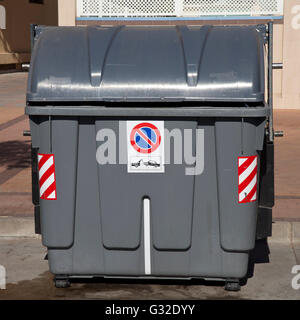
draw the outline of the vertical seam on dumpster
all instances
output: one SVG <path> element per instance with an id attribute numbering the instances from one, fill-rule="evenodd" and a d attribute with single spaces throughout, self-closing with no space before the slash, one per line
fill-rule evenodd
<path id="1" fill-rule="evenodd" d="M 72 273 L 74 273 L 74 249 L 73 251 L 75 241 L 76 223 L 77 202 L 77 192 L 78 184 L 77 186 L 78 170 L 78 164 L 79 144 L 79 135 L 80 121 L 80 117 L 76 117 L 77 125 L 76 147 L 76 158 L 75 169 L 76 167 L 75 179 L 74 202 L 75 200 L 74 207 L 74 215 L 73 234 L 73 240 L 71 249 L 72 261 Z"/>
<path id="2" fill-rule="evenodd" d="M 101 68 L 98 70 L 99 74 L 96 80 L 94 78 L 93 80 L 92 60 L 94 60 L 91 55 L 91 45 L 89 27 L 87 27 L 86 34 L 87 48 L 88 52 L 88 56 L 89 62 L 88 61 L 89 68 L 89 72 L 91 85 L 95 87 L 100 86 L 102 81 L 105 67 L 108 54 L 114 40 L 115 40 L 117 33 L 124 27 L 122 26 L 118 26 L 114 28 L 113 32 L 111 32 L 110 37 L 106 44 L 105 52 L 103 56 L 103 60 L 98 62 L 102 65 L 97 67 Z"/>
<path id="3" fill-rule="evenodd" d="M 193 227 L 194 223 L 195 205 L 195 197 L 196 181 L 196 177 L 200 178 L 199 177 L 199 176 L 195 174 L 193 178 L 193 188 L 192 205 L 192 209 L 191 228 L 191 232 L 190 245 L 189 256 L 188 254 L 189 260 L 189 275 L 191 275 L 191 260 L 193 241 Z M 196 148 L 195 152 L 197 156 L 197 145 L 198 145 L 196 140 L 197 138 L 197 131 L 195 131 L 195 138 Z M 205 157 L 205 137 L 204 139 L 204 145 L 203 149 L 204 155 Z M 199 121 L 197 121 L 196 130 L 200 127 Z M 195 166 L 197 166 L 197 162 L 196 163 L 195 161 Z M 196 156 L 196 161 L 197 161 L 197 157 Z M 205 162 L 205 159 L 204 160 Z"/>
<path id="4" fill-rule="evenodd" d="M 151 237 L 150 216 L 150 199 L 146 197 L 143 201 L 143 208 L 144 228 L 144 254 L 145 270 L 145 274 L 147 275 L 151 275 Z"/>
<path id="5" fill-rule="evenodd" d="M 183 59 L 184 63 L 184 67 L 186 76 L 186 83 L 188 83 L 189 82 L 188 75 L 187 59 L 185 50 L 183 37 L 180 29 L 179 26 L 176 25 L 175 29 L 176 29 L 177 36 L 178 36 L 182 51 Z"/>
<path id="6" fill-rule="evenodd" d="M 99 218 L 100 224 L 99 228 L 100 232 L 101 246 L 103 267 L 103 271 L 105 274 L 106 268 L 106 255 L 105 251 L 106 249 L 104 245 L 103 230 L 103 226 L 102 222 L 103 220 L 102 215 L 101 200 L 100 193 L 101 195 L 100 175 L 100 166 L 96 158 L 95 156 L 95 158 L 97 174 L 98 197 L 99 211 Z M 96 118 L 93 120 L 95 136 L 97 136 L 97 121 L 100 120 Z M 95 152 L 97 152 L 98 145 L 97 143 L 97 139 L 95 139 L 95 148 L 96 146 Z"/>
<path id="7" fill-rule="evenodd" d="M 111 38 L 109 42 L 108 43 L 104 56 L 102 67 L 100 83 L 101 84 L 103 78 L 106 62 L 108 56 L 109 50 L 110 50 L 113 43 L 117 35 L 121 30 L 123 28 L 122 24 L 121 26 L 117 26 L 111 36 Z"/>
<path id="8" fill-rule="evenodd" d="M 190 82 L 189 75 L 189 61 L 187 60 L 191 60 L 187 57 L 187 53 L 185 49 L 185 41 L 189 41 L 188 40 L 184 40 L 184 36 L 182 32 L 182 31 L 184 27 L 182 26 L 176 26 L 176 31 L 181 45 L 184 63 L 185 72 L 186 76 L 186 83 L 190 86 L 197 86 L 199 79 L 200 71 L 200 67 L 202 59 L 203 54 L 205 50 L 206 45 L 209 34 L 210 34 L 211 28 L 210 26 L 202 26 L 200 30 L 201 31 L 204 29 L 205 34 L 203 38 L 200 42 L 201 43 L 201 47 L 200 54 L 198 57 L 196 67 L 197 72 L 196 75 L 195 83 L 191 84 Z"/>
<path id="9" fill-rule="evenodd" d="M 201 67 L 203 58 L 203 55 L 205 51 L 208 39 L 212 29 L 212 26 L 208 26 L 206 31 L 206 35 L 204 39 L 202 48 L 199 59 L 198 66 L 198 72 L 197 85 L 199 81 Z"/>
<path id="10" fill-rule="evenodd" d="M 217 205 L 218 221 L 219 237 L 219 241 L 220 249 L 222 250 L 221 230 L 221 222 L 220 207 L 220 203 L 219 184 L 219 180 L 218 175 L 219 177 L 218 170 L 218 157 L 217 138 L 217 120 L 215 117 L 214 122 L 214 141 L 215 147 L 214 145 L 215 151 L 215 168 L 216 186 Z"/>

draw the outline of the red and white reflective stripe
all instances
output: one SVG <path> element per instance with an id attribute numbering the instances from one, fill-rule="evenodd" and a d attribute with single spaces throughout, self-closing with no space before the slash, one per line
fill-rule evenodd
<path id="1" fill-rule="evenodd" d="M 258 162 L 257 156 L 251 156 L 247 157 L 238 157 L 238 187 L 239 203 L 244 203 L 253 202 L 257 200 L 257 160 Z"/>
<path id="2" fill-rule="evenodd" d="M 38 162 L 39 176 L 40 194 L 40 198 L 46 200 L 57 200 L 56 184 L 55 169 L 54 155 L 52 154 L 38 154 Z"/>

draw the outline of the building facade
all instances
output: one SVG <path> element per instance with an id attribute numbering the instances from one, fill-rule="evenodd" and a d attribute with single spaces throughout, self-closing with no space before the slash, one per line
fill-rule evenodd
<path id="1" fill-rule="evenodd" d="M 221 25 L 228 24 L 255 24 L 264 23 L 274 20 L 274 62 L 283 63 L 283 69 L 274 70 L 274 104 L 276 108 L 300 109 L 300 49 L 300 0 L 246 0 L 242 1 L 232 0 L 213 0 L 209 2 L 200 0 L 110 0 L 0 0 L 0 4 L 6 8 L 6 30 L 0 30 L 0 64 L 18 60 L 22 62 L 30 58 L 29 23 L 39 23 L 48 25 L 75 26 L 98 25 L 131 24 L 217 24 Z"/>
<path id="2" fill-rule="evenodd" d="M 58 25 L 58 17 L 57 0 L 0 0 L 0 68 L 7 68 L 13 65 L 18 65 L 22 63 L 29 62 L 30 58 L 30 24 L 35 23 L 39 24 L 54 25 Z"/>

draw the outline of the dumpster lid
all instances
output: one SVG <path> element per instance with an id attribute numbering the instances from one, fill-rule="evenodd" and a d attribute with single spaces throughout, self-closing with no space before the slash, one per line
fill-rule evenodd
<path id="1" fill-rule="evenodd" d="M 165 101 L 163 102 L 185 101 L 264 102 L 264 34 L 259 26 L 208 26 L 127 26 L 105 27 L 101 26 L 81 27 L 38 27 L 28 81 L 27 102 L 92 102 L 104 101 L 115 102 L 137 101 L 142 102 Z"/>

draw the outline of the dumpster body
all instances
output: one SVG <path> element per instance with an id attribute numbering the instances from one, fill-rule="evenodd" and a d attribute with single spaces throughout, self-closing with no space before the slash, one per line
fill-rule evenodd
<path id="1" fill-rule="evenodd" d="M 39 27 L 37 30 L 28 83 L 26 114 L 29 114 L 33 147 L 36 152 L 40 192 L 40 223 L 43 245 L 47 247 L 50 270 L 59 279 L 78 277 L 117 277 L 230 279 L 237 280 L 246 277 L 250 253 L 255 244 L 260 186 L 260 165 L 269 110 L 264 101 L 265 83 L 264 68 L 264 34 L 257 26 L 243 27 L 172 27 L 127 27 Z M 142 158 L 136 162 L 129 163 L 128 156 L 132 151 L 129 136 L 133 135 L 137 145 L 148 131 L 159 124 L 162 128 L 160 133 L 164 143 L 162 162 Z M 178 156 L 174 142 L 177 134 L 182 145 L 181 154 L 185 152 L 185 143 L 189 143 L 194 160 L 181 163 L 173 160 Z M 99 161 L 98 156 L 107 140 L 115 142 L 115 151 L 109 154 L 115 163 Z M 170 148 L 169 161 L 164 158 L 168 143 Z M 159 142 L 147 140 L 151 148 Z M 142 164 L 146 169 L 135 172 Z M 171 138 L 167 144 L 167 132 Z"/>

